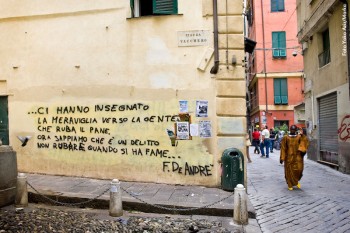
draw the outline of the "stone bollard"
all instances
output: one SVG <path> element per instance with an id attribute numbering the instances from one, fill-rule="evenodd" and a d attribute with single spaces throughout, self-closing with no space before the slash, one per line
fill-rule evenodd
<path id="1" fill-rule="evenodd" d="M 16 193 L 15 202 L 15 206 L 18 207 L 27 207 L 28 205 L 28 201 L 27 182 L 27 178 L 26 174 L 22 173 L 19 173 L 17 177 Z"/>
<path id="2" fill-rule="evenodd" d="M 118 179 L 113 179 L 111 183 L 110 196 L 109 211 L 109 215 L 113 217 L 119 217 L 123 215 L 122 200 L 122 195 L 120 185 L 120 183 Z"/>
<path id="3" fill-rule="evenodd" d="M 247 201 L 247 197 L 245 189 L 243 185 L 242 184 L 238 184 L 234 190 L 234 202 L 233 219 L 236 224 L 244 224 L 244 225 L 248 224 L 248 220 Z"/>

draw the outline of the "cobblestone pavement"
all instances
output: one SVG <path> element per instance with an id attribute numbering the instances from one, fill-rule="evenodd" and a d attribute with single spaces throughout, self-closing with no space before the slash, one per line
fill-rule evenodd
<path id="1" fill-rule="evenodd" d="M 124 211 L 123 217 L 110 217 L 107 210 L 85 209 L 32 204 L 25 208 L 16 208 L 12 205 L 6 207 L 0 208 L 0 233 L 24 232 L 72 232 L 77 233 L 82 232 L 86 233 L 99 232 L 109 232 L 132 233 L 140 232 L 144 233 L 153 232 L 176 232 L 180 233 L 187 232 L 211 232 L 224 233 L 235 232 L 233 233 L 245 232 L 241 226 L 231 224 L 231 218 L 223 217 L 198 216 L 164 215 L 135 212 L 128 212 Z"/>
<path id="2" fill-rule="evenodd" d="M 293 192 L 288 190 L 284 177 L 284 166 L 279 164 L 279 149 L 270 154 L 270 158 L 262 158 L 253 152 L 253 146 L 250 149 L 250 156 L 254 162 L 248 164 L 248 195 L 251 202 L 256 210 L 257 220 L 263 233 L 276 232 L 294 232 L 337 233 L 350 232 L 350 175 L 347 175 L 305 158 L 304 169 L 304 173 L 301 182 L 301 189 L 294 188 Z"/>

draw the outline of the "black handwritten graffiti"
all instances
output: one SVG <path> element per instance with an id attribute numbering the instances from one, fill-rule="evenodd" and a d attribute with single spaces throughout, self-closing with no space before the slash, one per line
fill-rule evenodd
<path id="1" fill-rule="evenodd" d="M 119 105 L 115 104 L 111 105 L 95 105 L 95 112 L 104 111 L 108 112 L 125 111 L 132 111 L 137 110 L 135 111 L 141 110 L 146 111 L 149 109 L 149 105 L 147 105 L 140 103 L 134 103 L 136 104 L 124 105 Z"/>
<path id="2" fill-rule="evenodd" d="M 173 172 L 185 175 L 191 175 L 193 176 L 198 174 L 201 176 L 210 176 L 212 175 L 211 172 L 213 166 L 212 164 L 208 165 L 203 165 L 205 166 L 199 165 L 191 165 L 186 162 L 184 166 L 180 166 L 177 162 L 173 161 L 173 162 L 164 161 L 163 164 L 163 172 Z"/>
<path id="3" fill-rule="evenodd" d="M 71 152 L 102 154 L 110 154 L 116 156 L 137 158 L 146 157 L 158 161 L 159 165 L 163 167 L 163 172 L 169 172 L 187 176 L 198 176 L 207 177 L 212 175 L 213 164 L 191 164 L 185 161 L 179 156 L 172 155 L 172 151 L 162 147 L 163 137 L 160 141 L 150 138 L 146 138 L 146 132 L 166 132 L 165 128 L 169 125 L 180 120 L 179 115 L 171 114 L 165 114 L 153 115 L 149 105 L 142 103 L 135 103 L 131 104 L 97 104 L 92 106 L 76 105 L 60 106 L 51 108 L 43 106 L 37 107 L 27 114 L 33 115 L 36 125 L 36 145 L 37 149 L 55 151 L 60 153 Z M 166 108 L 160 110 L 160 112 L 165 112 Z M 139 139 L 136 135 L 140 135 Z"/>
<path id="4" fill-rule="evenodd" d="M 346 141 L 349 139 L 350 139 L 350 115 L 346 115 L 342 120 L 342 121 L 338 130 L 339 139 L 345 142 Z"/>

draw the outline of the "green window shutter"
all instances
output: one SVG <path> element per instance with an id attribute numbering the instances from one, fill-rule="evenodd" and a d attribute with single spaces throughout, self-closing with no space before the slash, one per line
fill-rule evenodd
<path id="1" fill-rule="evenodd" d="M 281 96 L 274 96 L 274 102 L 277 106 L 277 104 L 281 104 L 282 103 L 281 100 Z"/>
<path id="2" fill-rule="evenodd" d="M 177 14 L 178 12 L 178 5 L 177 0 L 153 0 L 153 13 L 156 14 Z"/>
<path id="3" fill-rule="evenodd" d="M 281 80 L 279 79 L 274 79 L 274 104 L 281 104 L 281 83 L 280 85 Z"/>
<path id="4" fill-rule="evenodd" d="M 277 0 L 271 0 L 271 12 L 275 12 L 278 11 L 278 4 Z"/>
<path id="5" fill-rule="evenodd" d="M 271 12 L 285 11 L 284 10 L 284 0 L 271 0 Z"/>
<path id="6" fill-rule="evenodd" d="M 130 0 L 130 5 L 132 17 L 134 17 L 135 14 L 134 9 L 134 0 Z"/>
<path id="7" fill-rule="evenodd" d="M 284 11 L 284 0 L 278 0 L 278 11 Z"/>
<path id="8" fill-rule="evenodd" d="M 279 32 L 279 48 L 283 48 L 285 49 L 281 49 L 280 52 L 280 56 L 282 57 L 286 57 L 286 32 L 282 31 L 284 32 Z"/>
<path id="9" fill-rule="evenodd" d="M 281 96 L 282 104 L 288 104 L 288 90 L 287 79 L 283 78 L 285 79 L 280 79 L 281 83 Z"/>
<path id="10" fill-rule="evenodd" d="M 282 104 L 288 104 L 288 96 L 281 96 L 281 100 Z"/>
<path id="11" fill-rule="evenodd" d="M 280 57 L 286 57 L 286 33 L 285 31 L 282 31 L 278 32 L 272 32 L 272 41 L 273 53 L 273 57 L 277 58 Z"/>
<path id="12" fill-rule="evenodd" d="M 273 53 L 273 57 L 279 57 L 280 55 L 280 53 L 278 49 L 276 48 L 279 48 L 279 33 L 277 32 L 272 32 L 272 43 Z"/>

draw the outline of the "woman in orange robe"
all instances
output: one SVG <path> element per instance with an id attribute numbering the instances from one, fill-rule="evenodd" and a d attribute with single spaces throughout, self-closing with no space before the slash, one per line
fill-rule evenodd
<path id="1" fill-rule="evenodd" d="M 281 143 L 280 158 L 280 162 L 282 165 L 284 161 L 285 177 L 289 190 L 293 190 L 293 186 L 301 187 L 299 182 L 302 177 L 303 173 L 304 163 L 303 159 L 307 149 L 309 145 L 309 142 L 306 136 L 301 131 L 299 136 L 297 133 L 297 128 L 294 124 L 290 128 L 290 134 L 283 137 Z"/>

